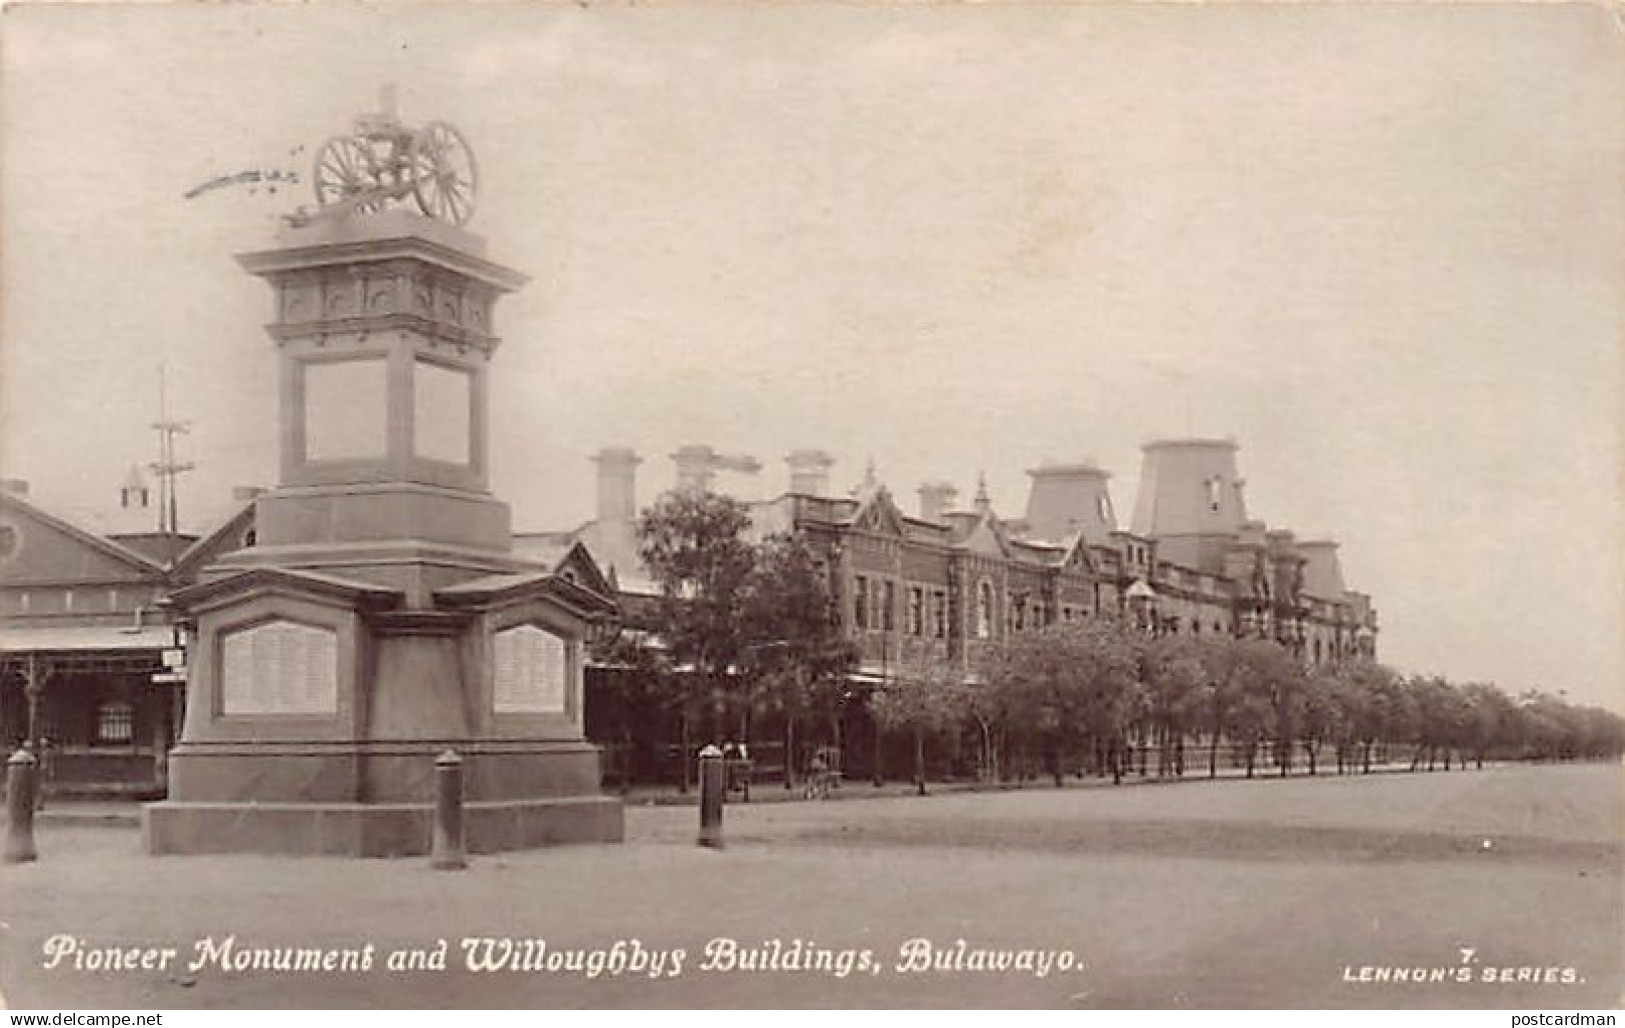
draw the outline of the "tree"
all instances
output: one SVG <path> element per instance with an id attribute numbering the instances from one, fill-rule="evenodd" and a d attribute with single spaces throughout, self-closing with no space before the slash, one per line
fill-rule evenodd
<path id="1" fill-rule="evenodd" d="M 907 672 L 889 679 L 871 693 L 867 699 L 868 708 L 878 728 L 889 731 L 908 729 L 913 732 L 914 752 L 914 779 L 918 795 L 926 795 L 925 743 L 928 736 L 938 734 L 960 723 L 965 715 L 967 696 L 963 672 L 954 662 L 927 658 L 913 663 Z"/>
<path id="2" fill-rule="evenodd" d="M 666 494 L 639 517 L 636 527 L 641 559 L 660 588 L 658 624 L 674 666 L 691 666 L 693 674 L 675 676 L 680 698 L 682 764 L 681 788 L 687 792 L 689 780 L 691 718 L 700 708 L 725 702 L 727 690 L 726 673 L 742 659 L 746 638 L 741 616 L 746 582 L 754 564 L 754 554 L 742 536 L 749 523 L 745 507 L 737 501 L 707 492 L 684 490 Z"/>
<path id="3" fill-rule="evenodd" d="M 1486 753 L 1509 744 L 1515 728 L 1515 706 L 1506 694 L 1494 686 L 1482 683 L 1469 683 L 1461 688 L 1468 711 L 1468 738 L 1478 768 L 1482 769 Z"/>
<path id="4" fill-rule="evenodd" d="M 1143 648 L 1140 678 L 1147 691 L 1151 719 L 1159 748 L 1158 775 L 1174 774 L 1180 776 L 1184 774 L 1184 742 L 1186 734 L 1201 721 L 1204 687 L 1208 680 L 1202 658 L 1202 640 L 1192 636 L 1166 635 L 1154 640 Z"/>
<path id="5" fill-rule="evenodd" d="M 1204 728 L 1209 734 L 1209 775 L 1216 778 L 1219 740 L 1226 737 L 1243 748 L 1248 777 L 1253 777 L 1258 746 L 1279 724 L 1285 704 L 1289 664 L 1295 664 L 1289 652 L 1273 641 L 1256 638 L 1214 638 L 1204 641 L 1202 656 L 1208 679 L 1204 706 Z"/>
<path id="6" fill-rule="evenodd" d="M 1373 661 L 1359 661 L 1350 666 L 1351 683 L 1363 694 L 1362 709 L 1363 717 L 1357 729 L 1358 740 L 1363 749 L 1363 771 L 1370 774 L 1375 744 L 1410 740 L 1414 736 L 1417 713 L 1413 699 L 1404 688 L 1399 675 L 1391 669 Z"/>
<path id="7" fill-rule="evenodd" d="M 1053 776 L 1059 785 L 1065 751 L 1082 736 L 1103 754 L 1116 782 L 1121 782 L 1128 728 L 1143 711 L 1144 699 L 1138 683 L 1141 638 L 1110 619 L 1093 619 L 1049 625 L 1039 630 L 1015 634 L 987 654 L 980 668 L 990 688 L 1005 698 L 1004 724 L 1043 747 Z"/>
<path id="8" fill-rule="evenodd" d="M 752 566 L 742 587 L 741 614 L 743 669 L 748 691 L 745 699 L 741 737 L 749 738 L 749 717 L 758 702 L 782 711 L 785 721 L 785 786 L 793 789 L 797 724 L 802 717 L 821 711 L 833 712 L 843 679 L 856 660 L 856 652 L 840 628 L 838 604 L 829 586 L 827 576 L 803 534 L 770 536 L 755 549 Z"/>
<path id="9" fill-rule="evenodd" d="M 1330 740 L 1338 750 L 1339 771 L 1341 771 L 1342 749 L 1347 731 L 1347 724 L 1338 697 L 1339 678 L 1335 669 L 1323 667 L 1304 677 L 1302 689 L 1302 717 L 1299 732 L 1311 776 L 1317 775 L 1319 752 L 1323 744 Z"/>

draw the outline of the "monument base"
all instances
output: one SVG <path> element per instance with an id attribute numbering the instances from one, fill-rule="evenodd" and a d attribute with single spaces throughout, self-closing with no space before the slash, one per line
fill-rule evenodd
<path id="1" fill-rule="evenodd" d="M 384 858 L 427 855 L 431 850 L 434 809 L 429 804 L 197 802 L 164 801 L 144 806 L 142 820 L 146 846 L 150 854 L 256 853 L 282 855 L 319 855 Z M 605 795 L 542 799 L 472 802 L 464 806 L 466 848 L 475 854 L 527 849 L 551 844 L 623 841 L 624 834 L 623 810 L 619 800 Z"/>
<path id="2" fill-rule="evenodd" d="M 465 740 L 382 742 L 309 741 L 182 743 L 170 755 L 170 799 L 146 805 L 142 814 L 146 845 L 151 854 L 214 853 L 321 854 L 366 857 L 412 856 L 431 852 L 435 787 L 435 755 L 454 748 L 467 760 L 463 782 L 466 846 L 476 854 L 571 842 L 620 842 L 624 836 L 621 800 L 599 793 L 599 749 L 583 741 Z"/>

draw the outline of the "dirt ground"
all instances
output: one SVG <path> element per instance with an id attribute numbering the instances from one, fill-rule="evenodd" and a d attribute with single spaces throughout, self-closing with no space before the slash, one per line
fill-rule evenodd
<path id="1" fill-rule="evenodd" d="M 424 861 L 145 856 L 130 829 L 42 827 L 39 863 L 0 867 L 0 988 L 12 1008 L 836 1006 L 1187 1007 L 1493 1007 L 1578 1009 L 1620 1005 L 1625 989 L 1625 768 L 1587 764 L 1362 777 L 1218 782 L 729 806 L 724 851 L 696 848 L 693 807 L 629 807 L 627 843 L 477 858 L 466 872 L 432 872 Z M 374 952 L 365 971 L 235 970 L 219 961 L 188 969 L 200 946 L 221 948 L 229 937 L 232 953 L 287 947 Z M 464 959 L 484 952 L 482 939 L 501 949 L 529 939 L 542 969 L 471 971 Z M 176 950 L 167 967 L 113 971 L 72 966 L 129 947 Z M 46 967 L 48 940 L 65 936 L 61 963 Z M 390 970 L 413 954 L 429 967 Z M 446 969 L 433 964 L 444 939 Z"/>

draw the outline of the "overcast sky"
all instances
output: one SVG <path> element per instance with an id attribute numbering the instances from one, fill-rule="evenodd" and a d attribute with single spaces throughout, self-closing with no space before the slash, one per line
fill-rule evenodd
<path id="1" fill-rule="evenodd" d="M 1404 669 L 1567 690 L 1572 698 L 1623 707 L 1622 396 L 1625 390 L 1625 29 L 1602 6 L 1532 4 L 1451 6 L 970 6 L 390 7 L 380 11 L 224 6 L 5 8 L 0 57 L 4 136 L 0 474 L 31 480 L 35 499 L 60 512 L 109 506 L 128 465 L 154 459 L 159 362 L 166 363 L 173 413 L 192 422 L 182 500 L 190 521 L 220 513 L 234 484 L 275 484 L 270 295 L 231 255 L 267 245 L 279 213 L 309 201 L 309 153 L 397 82 L 405 121 L 451 120 L 478 152 L 483 185 L 473 228 L 531 284 L 501 303 L 493 401 L 494 484 L 523 530 L 571 526 L 593 513 L 592 451 L 619 444 L 642 452 L 641 500 L 672 483 L 669 452 L 686 442 L 755 455 L 768 466 L 750 495 L 780 492 L 789 449 L 828 448 L 844 489 L 871 459 L 908 510 L 922 479 L 949 478 L 968 496 L 982 470 L 1001 513 L 1021 514 L 1031 465 L 1091 458 L 1111 469 L 1118 512 L 1131 511 L 1142 442 L 1163 435 L 1235 435 L 1252 515 L 1303 534 L 1337 537 L 1346 578 L 1380 607 L 1383 657 Z M 293 191 L 235 186 L 184 195 L 217 175 L 298 170 Z"/>

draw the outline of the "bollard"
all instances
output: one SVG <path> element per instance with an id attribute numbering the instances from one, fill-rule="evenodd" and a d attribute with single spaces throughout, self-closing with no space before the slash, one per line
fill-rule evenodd
<path id="1" fill-rule="evenodd" d="M 437 795 L 436 802 L 431 867 L 440 870 L 453 870 L 466 868 L 463 810 L 463 760 L 455 751 L 448 749 L 435 759 Z"/>
<path id="2" fill-rule="evenodd" d="M 719 749 L 714 745 L 708 745 L 699 752 L 700 802 L 700 827 L 698 842 L 701 846 L 719 849 L 723 847 L 723 807 L 725 787 L 725 762 Z"/>
<path id="3" fill-rule="evenodd" d="M 7 761 L 6 790 L 8 825 L 3 860 L 7 863 L 19 863 L 37 860 L 33 831 L 38 762 L 34 755 L 25 749 L 19 749 Z"/>

